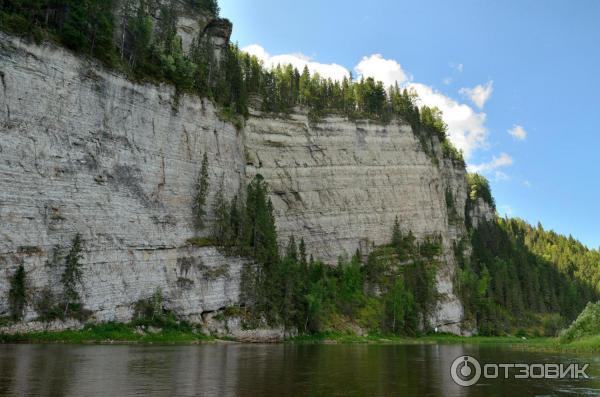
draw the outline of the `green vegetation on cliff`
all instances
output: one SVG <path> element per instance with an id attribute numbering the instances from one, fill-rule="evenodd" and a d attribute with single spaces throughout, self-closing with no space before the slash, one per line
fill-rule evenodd
<path id="1" fill-rule="evenodd" d="M 418 243 L 411 233 L 403 234 L 397 220 L 393 232 L 393 238 L 389 245 L 374 248 L 365 261 L 359 251 L 350 259 L 340 258 L 337 266 L 331 266 L 307 257 L 305 241 L 296 242 L 292 235 L 283 254 L 279 253 L 272 205 L 268 195 L 268 187 L 261 176 L 257 175 L 247 188 L 243 206 L 236 196 L 229 205 L 214 204 L 220 208 L 214 228 L 215 242 L 227 252 L 254 258 L 255 264 L 246 268 L 242 277 L 242 309 L 235 311 L 241 314 L 248 328 L 263 325 L 283 325 L 288 329 L 295 329 L 304 334 L 327 331 L 353 332 L 359 329 L 370 332 L 415 335 L 429 328 L 428 318 L 437 300 L 435 277 L 441 252 L 441 240 L 435 236 Z"/>
<path id="2" fill-rule="evenodd" d="M 489 182 L 486 178 L 479 174 L 475 173 L 468 173 L 467 176 L 468 194 L 468 198 L 467 205 L 471 205 L 475 204 L 476 200 L 480 197 L 486 203 L 494 210 L 496 209 L 495 201 L 492 195 L 490 186 Z M 471 209 L 470 206 L 467 210 Z"/>

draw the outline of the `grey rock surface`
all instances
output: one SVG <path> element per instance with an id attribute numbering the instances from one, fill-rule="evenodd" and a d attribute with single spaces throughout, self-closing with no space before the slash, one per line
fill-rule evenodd
<path id="1" fill-rule="evenodd" d="M 38 292 L 47 287 L 58 293 L 61 268 L 51 264 L 53 248 L 68 249 L 76 232 L 81 234 L 84 242 L 84 280 L 82 290 L 84 303 L 97 321 L 130 320 L 136 300 L 148 298 L 160 287 L 170 310 L 199 322 L 204 314 L 237 303 L 244 259 L 223 256 L 216 248 L 187 246 L 186 241 L 197 235 L 192 227 L 191 200 L 203 153 L 208 153 L 211 189 L 208 199 L 208 224 L 212 218 L 211 208 L 217 186 L 223 181 L 225 196 L 231 198 L 258 172 L 269 182 L 281 245 L 292 235 L 305 240 L 309 253 L 334 265 L 339 255 L 351 256 L 358 248 L 365 255 L 373 244 L 388 243 L 396 215 L 404 231 L 412 231 L 418 239 L 438 234 L 443 240 L 442 268 L 438 274 L 438 289 L 442 297 L 432 321 L 440 330 L 461 333 L 462 306 L 451 289 L 455 266 L 453 245 L 465 236 L 466 177 L 464 167 L 442 157 L 440 144 L 434 140 L 432 148 L 438 164 L 427 155 L 409 125 L 396 121 L 386 125 L 331 116 L 312 124 L 301 109 L 284 118 L 252 111 L 243 131 L 220 119 L 212 102 L 184 94 L 176 99 L 173 87 L 136 83 L 52 45 L 32 45 L 0 33 L 0 298 L 0 315 L 7 313 L 9 280 L 19 263 L 24 263 L 32 290 Z M 491 210 L 478 206 L 476 218 L 491 216 Z M 446 204 L 446 191 L 452 192 L 452 206 Z M 37 317 L 31 305 L 27 320 Z"/>

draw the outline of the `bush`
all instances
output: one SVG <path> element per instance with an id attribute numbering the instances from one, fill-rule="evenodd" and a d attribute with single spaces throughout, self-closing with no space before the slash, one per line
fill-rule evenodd
<path id="1" fill-rule="evenodd" d="M 565 330 L 561 332 L 560 336 L 561 342 L 570 342 L 576 339 L 588 336 L 600 335 L 600 302 L 594 303 L 590 302 L 584 309 L 574 322 Z"/>
<path id="2" fill-rule="evenodd" d="M 476 173 L 467 174 L 468 192 L 468 197 L 471 202 L 475 202 L 478 198 L 482 198 L 485 202 L 489 204 L 492 209 L 496 209 L 495 201 L 492 195 L 491 190 L 489 183 L 487 179 L 481 175 Z"/>
<path id="3" fill-rule="evenodd" d="M 64 320 L 65 316 L 64 308 L 60 307 L 55 296 L 50 289 L 46 287 L 40 291 L 37 297 L 34 301 L 34 308 L 38 315 L 38 320 L 45 322 L 49 322 L 57 319 Z"/>

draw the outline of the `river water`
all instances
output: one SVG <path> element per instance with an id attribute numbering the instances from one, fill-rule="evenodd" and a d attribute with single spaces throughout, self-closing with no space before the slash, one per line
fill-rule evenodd
<path id="1" fill-rule="evenodd" d="M 92 345 L 0 345 L 0 396 L 253 396 L 510 396 L 600 396 L 600 358 L 593 355 L 562 355 L 525 352 L 498 345 L 291 345 L 205 344 L 190 346 Z M 461 355 L 470 355 L 485 363 L 590 363 L 587 373 L 591 379 L 546 380 L 542 379 L 481 379 L 475 386 L 465 387 L 456 385 L 449 374 L 452 362 Z"/>

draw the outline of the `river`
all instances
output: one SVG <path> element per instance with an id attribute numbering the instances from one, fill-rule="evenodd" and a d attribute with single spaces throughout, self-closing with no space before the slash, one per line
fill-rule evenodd
<path id="1" fill-rule="evenodd" d="M 501 345 L 344 345 L 303 345 L 285 344 L 263 345 L 229 344 L 206 344 L 189 346 L 106 345 L 0 345 L 0 396 L 270 396 L 511 396 L 569 396 L 600 395 L 600 358 L 593 355 L 554 354 L 525 352 Z M 463 355 L 469 355 L 484 363 L 590 363 L 587 372 L 589 379 L 481 379 L 475 386 L 465 387 L 456 384 L 450 374 L 451 362 Z"/>

